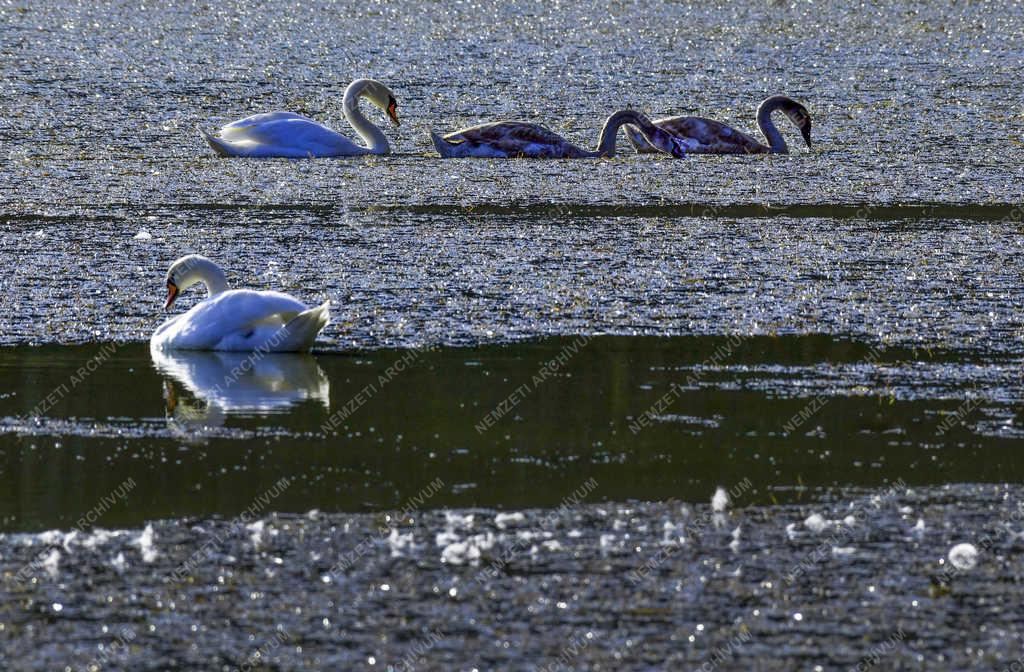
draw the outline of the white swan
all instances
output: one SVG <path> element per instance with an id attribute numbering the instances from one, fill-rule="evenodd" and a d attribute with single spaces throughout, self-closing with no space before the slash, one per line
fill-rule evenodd
<path id="1" fill-rule="evenodd" d="M 346 89 L 343 100 L 344 116 L 368 146 L 361 146 L 333 130 L 305 116 L 290 112 L 273 112 L 254 115 L 225 125 L 219 131 L 219 137 L 210 134 L 201 128 L 197 129 L 213 150 L 221 156 L 305 158 L 351 156 L 371 154 L 386 154 L 390 152 L 390 146 L 384 133 L 361 113 L 358 106 L 359 98 L 364 97 L 387 113 L 393 123 L 398 127 L 397 103 L 393 94 L 385 85 L 373 79 L 360 79 L 351 83 Z"/>
<path id="2" fill-rule="evenodd" d="M 291 296 L 274 291 L 228 290 L 225 273 L 213 261 L 198 255 L 188 255 L 172 263 L 166 277 L 168 292 L 165 309 L 169 309 L 180 293 L 195 284 L 203 283 L 208 291 L 208 297 L 185 313 L 168 320 L 155 331 L 150 341 L 152 349 L 217 350 L 252 352 L 293 352 L 309 350 L 320 332 L 329 322 L 329 300 L 312 309 Z"/>

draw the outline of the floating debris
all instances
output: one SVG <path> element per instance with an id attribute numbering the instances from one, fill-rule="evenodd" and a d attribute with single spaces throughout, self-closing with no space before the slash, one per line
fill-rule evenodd
<path id="1" fill-rule="evenodd" d="M 145 528 L 132 543 L 139 548 L 144 563 L 151 563 L 155 561 L 158 556 L 158 554 L 153 542 L 154 536 L 153 526 L 149 524 Z"/>
<path id="2" fill-rule="evenodd" d="M 718 486 L 711 500 L 712 510 L 717 513 L 723 512 L 730 506 L 730 497 L 724 488 Z"/>
<path id="3" fill-rule="evenodd" d="M 948 559 L 953 566 L 958 570 L 967 571 L 974 569 L 978 562 L 979 551 L 973 544 L 967 543 L 961 543 L 952 547 L 948 554 Z"/>

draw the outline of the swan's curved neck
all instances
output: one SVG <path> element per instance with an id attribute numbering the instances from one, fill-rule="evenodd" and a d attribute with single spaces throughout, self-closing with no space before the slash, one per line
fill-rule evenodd
<path id="1" fill-rule="evenodd" d="M 776 98 L 769 98 L 760 105 L 757 112 L 757 123 L 762 133 L 766 139 L 773 153 L 787 154 L 789 150 L 786 141 L 776 127 L 772 119 L 772 113 L 782 107 L 784 103 L 780 100 Z"/>
<path id="2" fill-rule="evenodd" d="M 211 261 L 204 259 L 200 259 L 195 262 L 190 271 L 189 276 L 189 284 L 201 283 L 206 287 L 209 297 L 215 296 L 227 290 L 228 285 L 226 276 L 221 268 Z"/>
<path id="3" fill-rule="evenodd" d="M 592 156 L 603 157 L 611 157 L 615 155 L 618 131 L 624 125 L 629 124 L 638 126 L 645 135 L 649 135 L 657 130 L 650 120 L 640 112 L 629 110 L 621 110 L 609 116 L 604 125 L 601 132 L 597 149 Z"/>
<path id="4" fill-rule="evenodd" d="M 359 109 L 359 98 L 364 95 L 367 87 L 371 85 L 370 80 L 356 80 L 349 85 L 345 92 L 343 102 L 343 109 L 346 119 L 367 145 L 367 152 L 373 154 L 385 154 L 389 152 L 389 142 L 381 129 L 367 119 Z"/>

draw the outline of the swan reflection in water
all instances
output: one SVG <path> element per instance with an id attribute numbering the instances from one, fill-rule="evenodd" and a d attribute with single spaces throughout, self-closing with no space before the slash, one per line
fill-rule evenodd
<path id="1" fill-rule="evenodd" d="M 304 354 L 223 352 L 219 351 L 165 351 L 151 349 L 152 364 L 165 378 L 166 413 L 170 429 L 192 434 L 205 428 L 221 427 L 229 415 L 265 415 L 286 412 L 299 403 L 309 400 L 317 401 L 329 410 L 329 380 L 312 355 Z M 190 394 L 182 395 L 177 386 L 184 388 Z"/>

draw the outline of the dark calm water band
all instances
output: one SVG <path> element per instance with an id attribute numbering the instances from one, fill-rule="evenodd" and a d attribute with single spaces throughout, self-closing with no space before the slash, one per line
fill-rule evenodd
<path id="1" fill-rule="evenodd" d="M 715 486 L 751 480 L 748 502 L 791 501 L 802 496 L 802 487 L 880 486 L 901 479 L 912 485 L 1024 480 L 1024 465 L 1014 457 L 1021 438 L 1014 419 L 1015 386 L 1002 362 L 952 352 L 887 349 L 822 336 L 741 338 L 735 337 L 632 337 L 560 338 L 492 346 L 256 358 L 220 353 L 183 353 L 154 362 L 145 344 L 0 348 L 0 461 L 2 528 L 10 530 L 68 527 L 129 478 L 137 487 L 123 500 L 106 507 L 98 526 L 132 526 L 154 518 L 237 514 L 282 477 L 292 484 L 274 503 L 280 511 L 358 511 L 397 508 L 434 482 L 428 507 L 556 507 L 565 493 L 592 478 L 598 482 L 592 500 L 706 500 Z"/>

